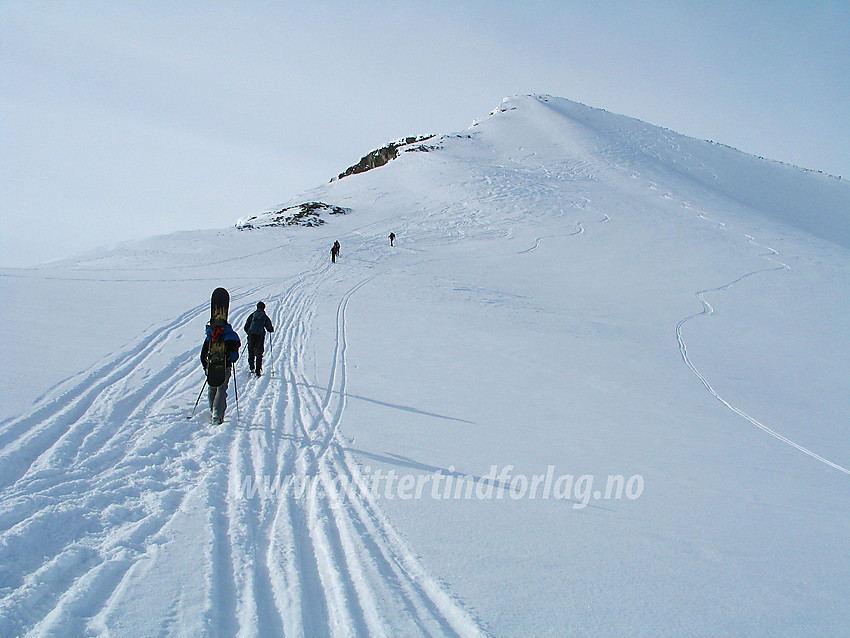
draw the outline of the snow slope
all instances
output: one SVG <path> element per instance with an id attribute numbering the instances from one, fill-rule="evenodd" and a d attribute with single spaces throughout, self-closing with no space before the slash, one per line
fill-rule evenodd
<path id="1" fill-rule="evenodd" d="M 339 635 L 839 635 L 850 625 L 850 432 L 846 416 L 850 386 L 850 186 L 846 181 L 750 156 L 559 98 L 528 96 L 510 99 L 467 131 L 428 141 L 436 150 L 406 153 L 381 168 L 326 184 L 280 207 L 316 200 L 352 210 L 316 228 L 228 229 L 182 233 L 126 244 L 35 269 L 0 271 L 5 324 L 18 336 L 1 351 L 3 391 L 0 455 L 0 635 L 220 636 Z M 231 290 L 234 327 L 263 299 L 275 325 L 263 378 L 249 378 L 244 360 L 238 369 L 239 412 L 232 401 L 223 427 L 211 427 L 204 404 L 187 420 L 203 381 L 197 358 L 211 290 L 221 284 Z M 326 253 L 335 238 L 343 245 L 340 262 L 332 266 Z"/>

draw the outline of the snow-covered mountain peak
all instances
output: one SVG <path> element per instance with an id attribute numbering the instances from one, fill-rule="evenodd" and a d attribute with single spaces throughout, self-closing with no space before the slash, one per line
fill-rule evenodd
<path id="1" fill-rule="evenodd" d="M 84 259 L 0 272 L 3 317 L 16 331 L 0 353 L 0 636 L 320 635 L 839 635 L 850 625 L 847 579 L 850 550 L 850 430 L 846 427 L 850 377 L 850 266 L 847 183 L 553 96 L 512 97 L 470 129 L 421 142 L 428 152 L 399 151 L 393 160 L 324 184 L 245 224 L 262 230 L 220 229 L 173 234 L 89 253 Z M 243 347 L 231 375 L 224 424 L 213 424 L 200 356 L 214 288 L 230 291 L 229 321 L 241 337 L 261 300 L 274 329 L 264 340 L 263 376 L 251 375 Z"/>
<path id="2" fill-rule="evenodd" d="M 612 192 L 633 187 L 630 181 L 652 184 L 657 188 L 685 194 L 694 190 L 729 202 L 734 207 L 746 206 L 755 217 L 767 217 L 850 249 L 850 182 L 804 169 L 749 155 L 719 143 L 692 138 L 639 120 L 550 95 L 526 95 L 507 98 L 485 118 L 473 124 L 465 134 L 446 134 L 429 138 L 428 144 L 413 144 L 404 151 L 427 150 L 433 153 L 401 153 L 397 156 L 423 173 L 418 179 L 425 184 L 463 175 L 471 189 L 457 194 L 457 200 L 444 202 L 447 207 L 463 203 L 467 208 L 490 198 L 490 187 L 497 178 L 503 190 L 514 180 L 533 180 L 542 183 L 560 183 L 559 195 L 548 206 L 560 211 L 559 199 L 572 192 L 581 200 L 581 189 L 565 188 L 567 182 L 601 179 L 604 173 L 610 177 L 606 185 Z M 396 160 L 388 164 L 391 175 L 396 170 L 405 175 L 395 186 L 405 190 L 412 179 L 409 168 L 398 166 Z M 334 198 L 335 189 L 328 189 L 329 197 Z M 505 173 L 506 167 L 515 167 L 514 171 Z M 392 179 L 385 187 L 393 189 Z M 443 174 L 451 164 L 455 168 Z M 438 166 L 438 174 L 430 174 Z"/>

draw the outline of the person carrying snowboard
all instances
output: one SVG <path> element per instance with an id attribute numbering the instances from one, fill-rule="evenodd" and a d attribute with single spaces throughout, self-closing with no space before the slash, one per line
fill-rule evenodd
<path id="1" fill-rule="evenodd" d="M 340 245 L 339 241 L 335 241 L 331 249 L 331 258 L 333 263 L 335 263 L 340 251 Z"/>
<path id="2" fill-rule="evenodd" d="M 269 318 L 265 312 L 265 304 L 261 301 L 257 303 L 257 310 L 248 316 L 244 329 L 248 337 L 248 359 L 251 372 L 257 376 L 261 376 L 264 350 L 264 340 L 266 332 L 273 332 L 274 328 Z"/>
<path id="3" fill-rule="evenodd" d="M 211 422 L 220 425 L 223 421 L 227 403 L 227 389 L 231 375 L 232 366 L 238 358 L 238 353 L 241 343 L 238 335 L 224 318 L 207 323 L 205 340 L 202 347 L 200 358 L 206 375 L 209 367 L 219 365 L 223 362 L 215 360 L 217 352 L 222 352 L 225 373 L 222 385 L 214 386 L 209 383 L 208 398 L 211 415 Z M 210 347 L 214 345 L 224 347 Z"/>

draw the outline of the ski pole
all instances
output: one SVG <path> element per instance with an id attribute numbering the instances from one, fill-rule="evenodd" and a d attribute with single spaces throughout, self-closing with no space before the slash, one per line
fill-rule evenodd
<path id="1" fill-rule="evenodd" d="M 270 363 L 271 361 L 271 373 L 270 373 L 273 378 L 274 374 L 274 364 L 272 361 L 272 336 L 273 335 L 269 334 L 269 351 L 267 357 L 266 357 Z"/>
<path id="2" fill-rule="evenodd" d="M 240 419 L 239 409 L 238 390 L 236 366 L 234 362 L 233 371 L 234 388 L 237 416 L 237 425 Z"/>
<path id="3" fill-rule="evenodd" d="M 207 383 L 206 378 L 196 401 L 192 410 L 189 416 L 187 416 L 187 420 L 192 418 L 197 407 L 199 403 L 204 390 L 206 387 Z"/>

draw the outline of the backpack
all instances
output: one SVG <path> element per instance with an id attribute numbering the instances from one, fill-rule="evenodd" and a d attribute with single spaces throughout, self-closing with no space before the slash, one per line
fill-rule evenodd
<path id="1" fill-rule="evenodd" d="M 209 349 L 207 355 L 207 362 L 211 365 L 224 365 L 226 362 L 226 348 L 224 342 L 224 328 L 226 324 L 222 318 L 217 318 L 209 323 L 211 332 L 210 343 Z"/>
<path id="2" fill-rule="evenodd" d="M 250 322 L 248 332 L 251 335 L 260 335 L 264 334 L 267 317 L 263 310 L 258 310 L 253 313 Z"/>

